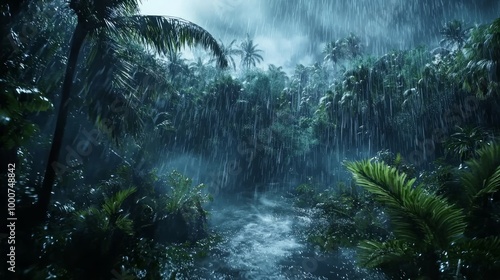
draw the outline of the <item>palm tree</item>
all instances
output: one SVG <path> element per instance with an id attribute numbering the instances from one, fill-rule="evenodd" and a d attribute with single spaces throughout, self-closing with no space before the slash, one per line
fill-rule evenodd
<path id="1" fill-rule="evenodd" d="M 357 57 L 362 55 L 362 48 L 361 41 L 357 35 L 356 37 L 356 35 L 352 33 L 342 41 L 348 54 L 351 58 L 357 58 Z"/>
<path id="2" fill-rule="evenodd" d="M 235 62 L 233 58 L 234 55 L 242 55 L 242 51 L 233 47 L 233 45 L 236 41 L 236 39 L 234 39 L 226 46 L 224 45 L 222 41 L 220 41 L 220 45 L 222 50 L 222 53 L 226 56 L 233 67 L 234 70 L 236 70 L 236 66 Z"/>
<path id="3" fill-rule="evenodd" d="M 202 57 L 197 57 L 195 61 L 191 62 L 189 65 L 189 69 L 195 73 L 201 74 L 207 66 L 207 64 Z"/>
<path id="4" fill-rule="evenodd" d="M 457 63 L 457 67 L 456 72 L 458 72 L 459 81 L 462 85 L 463 89 L 476 95 L 477 97 L 482 98 L 493 96 L 497 93 L 500 85 L 500 65 L 498 62 L 500 59 L 500 18 L 496 18 L 491 24 L 479 26 L 473 29 L 470 38 L 465 45 L 463 52 L 459 53 L 460 63 Z M 488 102 L 485 108 L 486 113 L 489 119 L 494 122 L 493 112 L 495 111 L 494 102 Z"/>
<path id="5" fill-rule="evenodd" d="M 206 60 L 201 57 L 197 57 L 195 61 L 192 61 L 189 65 L 189 69 L 192 73 L 194 76 L 198 78 L 198 83 L 205 85 L 207 81 L 204 80 L 209 78 L 208 76 L 211 72 L 213 75 L 214 69 L 211 65 L 212 60 Z"/>
<path id="6" fill-rule="evenodd" d="M 446 23 L 442 28 L 440 32 L 442 34 L 443 38 L 440 43 L 444 44 L 448 47 L 455 48 L 453 47 L 460 48 L 464 45 L 467 35 L 467 29 L 464 28 L 464 22 L 457 20 L 453 20 Z"/>
<path id="7" fill-rule="evenodd" d="M 353 59 L 358 57 L 362 55 L 362 46 L 361 41 L 358 36 L 357 36 L 352 33 L 349 36 L 338 40 L 329 42 L 325 47 L 322 54 L 325 54 L 324 61 L 331 61 L 335 66 L 342 60 L 347 58 L 351 58 Z"/>
<path id="8" fill-rule="evenodd" d="M 271 87 L 271 94 L 272 96 L 277 98 L 282 92 L 286 85 L 289 79 L 286 73 L 281 66 L 277 66 L 273 64 L 269 64 L 271 65 L 268 65 L 268 70 L 267 72 L 270 79 Z"/>
<path id="9" fill-rule="evenodd" d="M 347 54 L 345 50 L 344 45 L 340 40 L 328 42 L 323 51 L 323 54 L 325 54 L 324 60 L 326 61 L 330 61 L 332 62 L 334 66 L 336 66 L 340 60 L 345 59 Z"/>
<path id="10" fill-rule="evenodd" d="M 278 78 L 278 77 L 282 78 L 286 77 L 286 72 L 283 71 L 283 67 L 281 66 L 277 66 L 273 64 L 269 64 L 268 67 L 269 76 Z"/>
<path id="11" fill-rule="evenodd" d="M 105 0 L 101 1 L 83 0 L 69 0 L 69 7 L 77 17 L 77 23 L 70 42 L 70 49 L 62 89 L 60 106 L 44 178 L 38 199 L 39 217 L 44 220 L 50 202 L 51 194 L 56 177 L 56 171 L 66 123 L 72 86 L 78 59 L 82 46 L 87 39 L 96 39 L 101 42 L 106 42 L 107 52 L 111 53 L 119 48 L 120 41 L 129 40 L 135 40 L 150 46 L 160 54 L 166 54 L 171 51 L 178 50 L 182 47 L 200 45 L 204 48 L 210 50 L 216 56 L 218 65 L 225 68 L 228 63 L 220 47 L 212 36 L 205 30 L 199 26 L 179 18 L 159 16 L 138 15 L 140 0 Z M 121 80 L 126 80 L 128 72 L 124 69 L 118 73 L 122 75 Z"/>
<path id="12" fill-rule="evenodd" d="M 456 132 L 452 134 L 449 138 L 445 143 L 445 151 L 447 155 L 454 155 L 459 157 L 462 162 L 471 159 L 476 156 L 480 148 L 487 143 L 490 136 L 487 131 L 480 127 L 464 127 L 456 126 Z"/>
<path id="13" fill-rule="evenodd" d="M 263 58 L 259 53 L 264 51 L 257 49 L 258 44 L 254 44 L 252 38 L 251 40 L 249 36 L 247 33 L 247 38 L 240 45 L 241 64 L 242 64 L 245 69 L 249 69 L 252 66 L 256 67 L 256 63 L 260 63 L 263 59 Z"/>
<path id="14" fill-rule="evenodd" d="M 168 73 L 169 71 L 170 80 L 172 83 L 176 83 L 176 79 L 178 75 L 184 73 L 184 74 L 188 73 L 189 68 L 187 64 L 186 63 L 186 59 L 183 58 L 181 52 L 177 50 L 173 50 L 168 52 L 166 56 L 168 61 L 167 65 Z"/>

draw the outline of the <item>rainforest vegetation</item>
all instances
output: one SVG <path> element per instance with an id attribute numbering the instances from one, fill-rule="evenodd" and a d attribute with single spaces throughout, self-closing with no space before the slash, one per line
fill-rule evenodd
<path id="1" fill-rule="evenodd" d="M 500 18 L 473 26 L 457 19 L 443 23 L 439 45 L 425 45 L 374 55 L 365 50 L 363 40 L 354 33 L 325 42 L 319 60 L 309 65 L 298 64 L 288 72 L 280 65 L 266 64 L 266 54 L 252 35 L 242 32 L 241 36 L 225 43 L 194 23 L 175 17 L 139 15 L 139 1 L 129 0 L 39 0 L 7 1 L 0 4 L 2 51 L 0 55 L 0 151 L 2 191 L 2 222 L 15 215 L 15 272 L 10 271 L 8 259 L 0 264 L 2 279 L 337 279 L 332 271 L 338 252 L 352 252 L 353 269 L 369 279 L 494 279 L 500 272 L 500 56 Z M 287 237 L 264 236 L 281 250 L 311 252 L 306 256 L 288 255 L 265 270 L 261 265 L 233 264 L 231 256 L 257 250 L 249 235 L 238 235 L 242 240 L 229 240 L 227 231 L 213 225 L 214 220 L 233 228 L 234 216 L 250 196 L 256 216 L 268 224 L 260 233 L 276 226 L 278 232 L 298 224 Z M 9 227 L 1 227 L 3 256 L 11 251 Z M 232 230 L 254 227 L 260 224 L 240 221 Z M 7 205 L 10 189 L 15 191 L 15 209 Z M 267 192 L 277 194 L 274 202 L 262 199 Z M 279 254 L 279 250 L 248 257 L 253 258 Z M 268 217 L 262 212 L 283 207 Z M 273 268 L 280 277 L 265 277 Z M 313 260 L 317 267 L 310 268 L 303 260 Z M 279 221 L 280 213 L 287 213 L 289 220 Z M 195 49 L 193 60 L 183 53 Z M 223 251 L 236 242 L 235 251 Z M 362 279 L 358 274 L 343 279 Z"/>

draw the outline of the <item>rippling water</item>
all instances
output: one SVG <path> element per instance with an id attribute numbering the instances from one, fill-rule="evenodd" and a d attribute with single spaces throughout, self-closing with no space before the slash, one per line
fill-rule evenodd
<path id="1" fill-rule="evenodd" d="M 196 264 L 197 269 L 189 279 L 258 279 L 273 280 L 296 279 L 385 279 L 376 273 L 369 273 L 356 267 L 354 263 L 355 256 L 353 250 L 342 250 L 326 255 L 321 254 L 318 250 L 307 243 L 303 231 L 312 222 L 307 212 L 293 207 L 293 201 L 280 195 L 276 192 L 269 192 L 256 195 L 241 196 L 237 199 L 221 199 L 211 210 L 210 226 L 223 236 L 223 241 L 210 254 L 206 259 Z"/>

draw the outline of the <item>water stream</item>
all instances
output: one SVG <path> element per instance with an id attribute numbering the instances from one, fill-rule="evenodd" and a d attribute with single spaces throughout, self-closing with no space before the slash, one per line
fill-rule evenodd
<path id="1" fill-rule="evenodd" d="M 312 222 L 311 216 L 308 212 L 293 206 L 293 200 L 278 191 L 269 191 L 264 193 L 256 193 L 241 195 L 236 198 L 217 198 L 219 203 L 212 205 L 210 221 L 210 227 L 223 236 L 223 240 L 215 249 L 211 251 L 208 257 L 196 265 L 195 275 L 190 279 L 258 279 L 273 280 L 296 279 L 384 279 L 381 275 L 358 268 L 354 263 L 355 257 L 353 249 L 342 249 L 325 255 L 308 243 L 304 231 Z"/>

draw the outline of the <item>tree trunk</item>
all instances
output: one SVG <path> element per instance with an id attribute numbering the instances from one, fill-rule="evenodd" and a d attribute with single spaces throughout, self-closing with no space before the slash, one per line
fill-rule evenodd
<path id="1" fill-rule="evenodd" d="M 61 97 L 55 130 L 47 163 L 42 187 L 39 193 L 37 207 L 39 218 L 44 220 L 50 203 L 51 195 L 56 176 L 56 172 L 53 165 L 57 163 L 59 156 L 64 136 L 64 131 L 67 119 L 71 90 L 79 54 L 81 48 L 88 32 L 83 23 L 79 21 L 74 31 L 70 44 L 70 50 L 65 75 L 62 88 Z"/>

